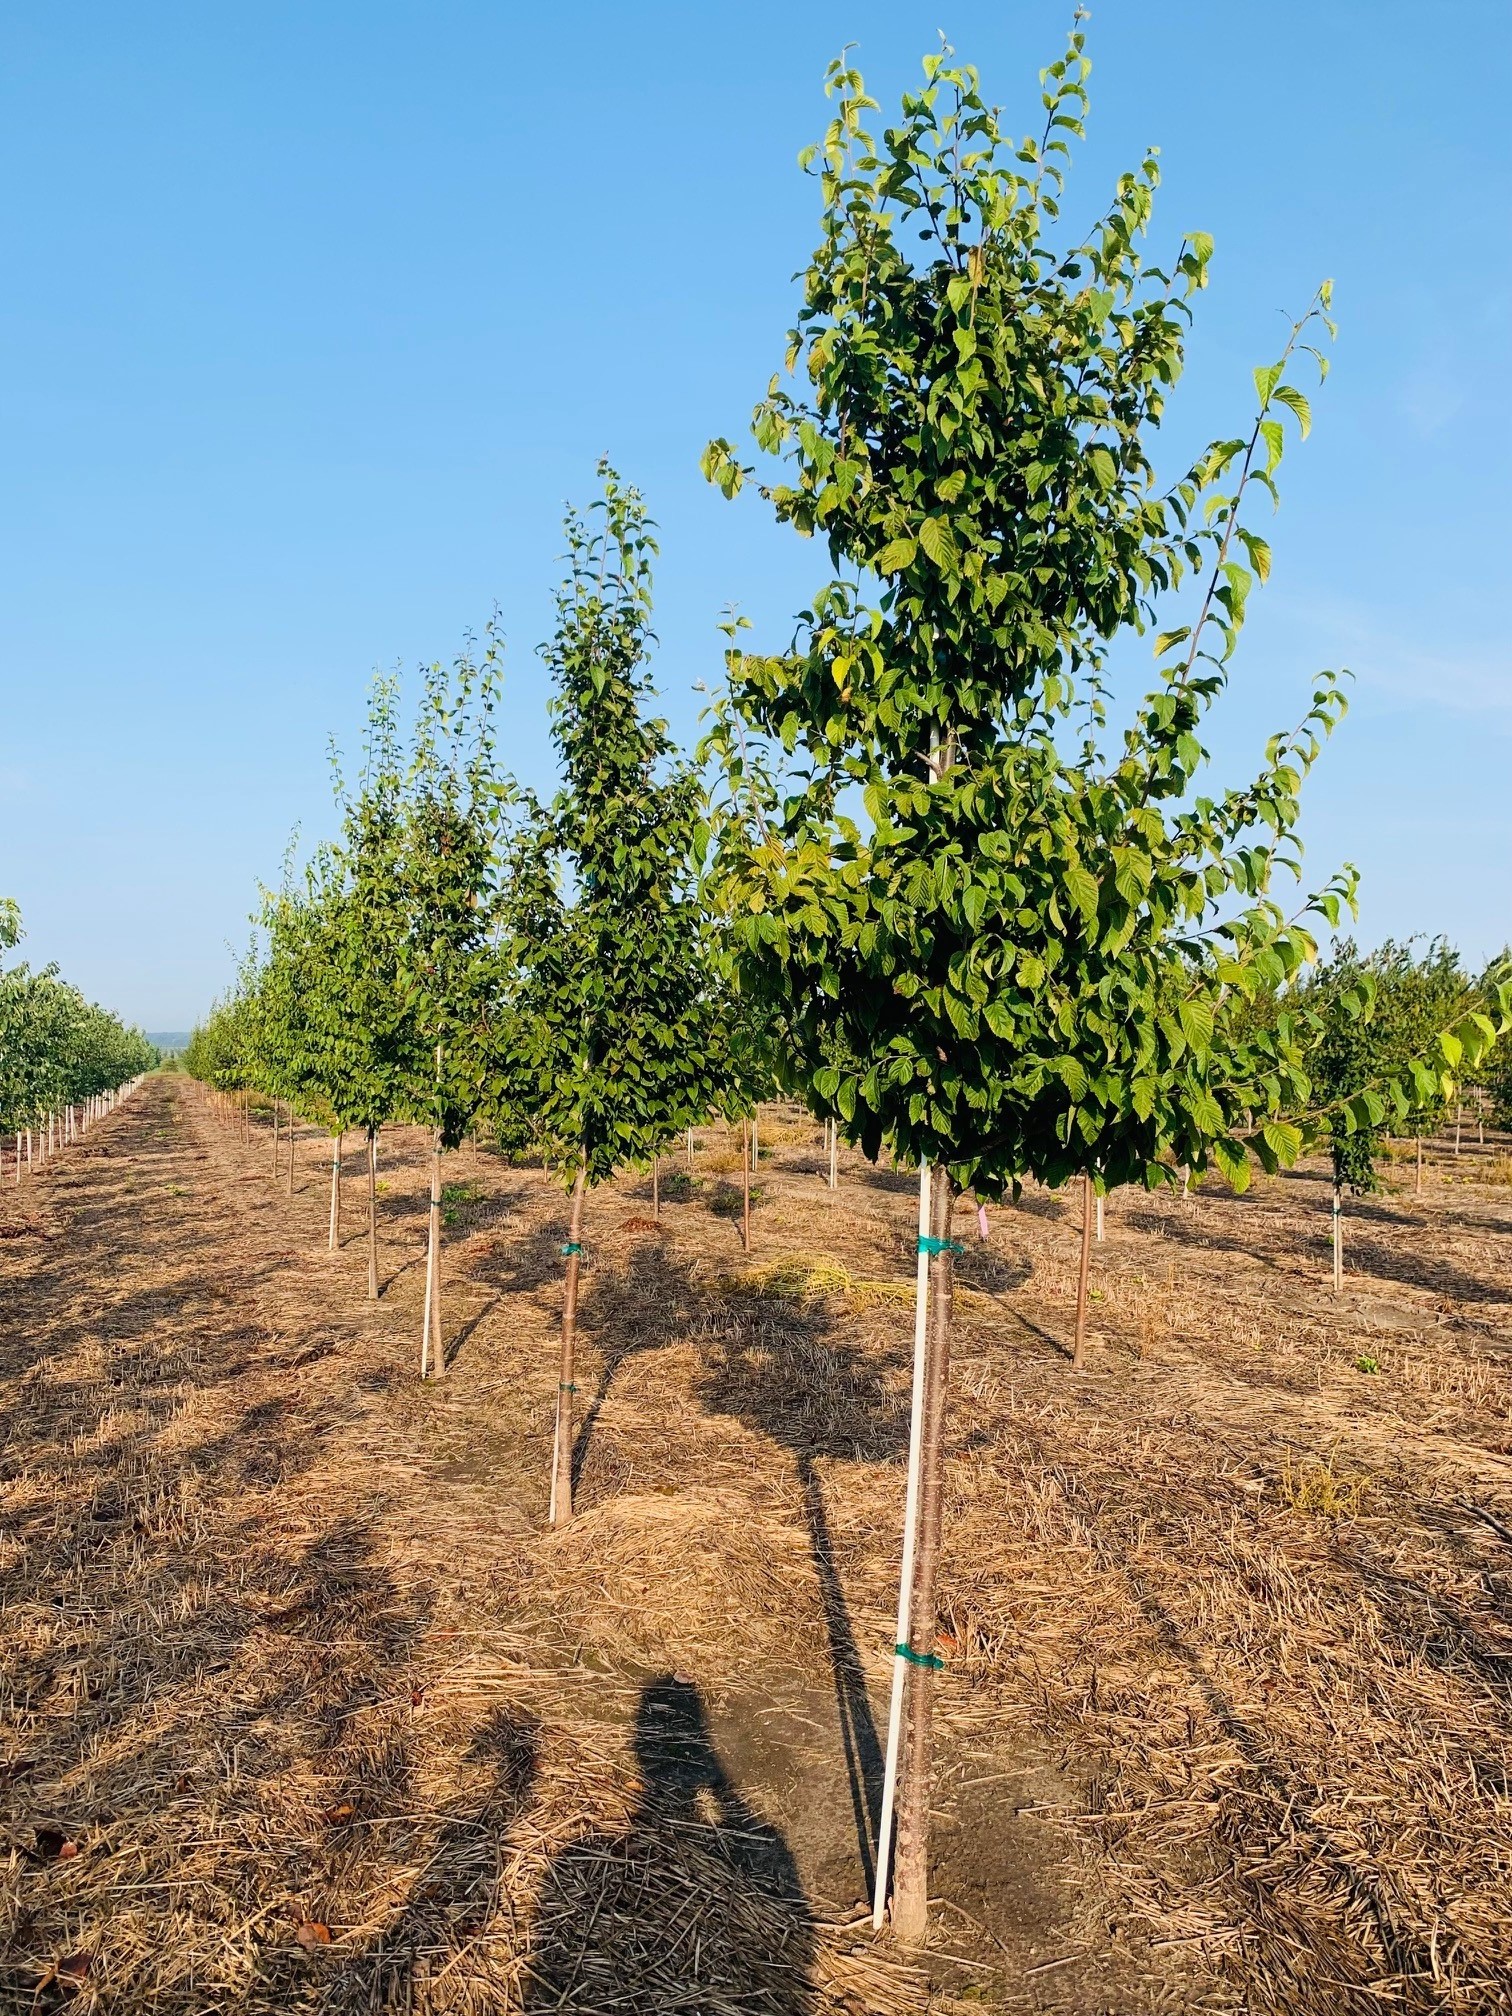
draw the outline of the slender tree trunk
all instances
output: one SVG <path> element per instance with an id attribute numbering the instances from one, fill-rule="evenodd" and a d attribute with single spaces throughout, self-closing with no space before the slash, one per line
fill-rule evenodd
<path id="1" fill-rule="evenodd" d="M 1084 1176 L 1082 1227 L 1077 1286 L 1075 1334 L 1072 1369 L 1079 1372 L 1085 1368 L 1087 1311 L 1090 1256 L 1094 1221 L 1093 1184 L 1090 1176 Z"/>
<path id="2" fill-rule="evenodd" d="M 431 1376 L 439 1379 L 446 1374 L 446 1361 L 441 1309 L 442 1301 L 442 1137 L 439 1125 L 435 1132 L 433 1145 L 430 1208 L 430 1246 L 432 1257 L 431 1280 L 428 1308 L 431 1336 Z"/>
<path id="3" fill-rule="evenodd" d="M 659 1221 L 660 1213 L 659 1182 L 659 1158 L 653 1155 L 652 1168 L 653 1218 Z"/>
<path id="4" fill-rule="evenodd" d="M 243 1088 L 243 1125 L 244 1143 L 250 1146 L 250 1089 Z"/>
<path id="5" fill-rule="evenodd" d="M 1332 1191 L 1332 1233 L 1333 1287 L 1335 1292 L 1341 1292 L 1343 1284 L 1343 1235 L 1342 1190 L 1340 1183 L 1336 1180 Z"/>
<path id="6" fill-rule="evenodd" d="M 751 1177 L 751 1130 L 749 1120 L 742 1120 L 742 1169 L 743 1179 L 742 1234 L 743 1249 L 748 1255 L 750 1251 L 750 1199 Z"/>
<path id="7" fill-rule="evenodd" d="M 549 1521 L 554 1527 L 572 1520 L 572 1462 L 575 1431 L 574 1386 L 574 1364 L 586 1167 L 581 1164 L 572 1191 L 569 1239 L 564 1250 L 567 1260 L 552 1468 Z"/>
<path id="8" fill-rule="evenodd" d="M 1421 1133 L 1415 1135 L 1415 1196 L 1421 1197 L 1423 1188 L 1423 1147 Z"/>
<path id="9" fill-rule="evenodd" d="M 928 1931 L 929 1841 L 934 1676 L 940 1662 L 936 1653 L 936 1579 L 942 1539 L 945 1450 L 953 1292 L 952 1224 L 954 1189 L 946 1168 L 931 1170 L 929 1280 L 926 1366 L 919 1479 L 918 1537 L 910 1608 L 905 1709 L 906 1726 L 899 1787 L 893 1911 L 894 1930 L 903 1944 L 920 1944 Z"/>
<path id="10" fill-rule="evenodd" d="M 378 1275 L 376 1205 L 376 1129 L 370 1125 L 367 1129 L 368 1248 L 368 1299 L 377 1299 L 379 1294 Z"/>
<path id="11" fill-rule="evenodd" d="M 1457 1102 L 1455 1124 L 1453 1152 L 1456 1158 L 1461 1154 L 1461 1136 L 1462 1106 Z"/>
<path id="12" fill-rule="evenodd" d="M 281 1166 L 280 1157 L 279 1122 L 279 1102 L 276 1098 L 272 1101 L 273 1147 L 274 1171 L 276 1181 Z"/>
<path id="13" fill-rule="evenodd" d="M 288 1107 L 287 1126 L 286 1130 L 288 1155 L 287 1168 L 287 1194 L 291 1199 L 294 1194 L 295 1157 L 295 1133 L 296 1117 L 294 1108 L 291 1101 Z"/>
<path id="14" fill-rule="evenodd" d="M 913 1368 L 909 1443 L 895 1641 L 881 1809 L 878 1826 L 873 1905 L 873 1927 L 880 1931 L 884 1920 L 889 1884 L 891 1843 L 904 1702 L 907 1683 L 914 1571 L 917 1546 L 918 1506 L 928 1354 L 929 1255 L 927 1250 L 931 1205 L 929 1165 L 920 1164 Z"/>
<path id="15" fill-rule="evenodd" d="M 694 1169 L 694 1129 L 690 1126 L 687 1131 L 687 1159 L 688 1167 L 690 1174 Z"/>
<path id="16" fill-rule="evenodd" d="M 339 1131 L 333 1138 L 331 1192 L 329 1222 L 329 1251 L 336 1252 L 339 1248 L 340 1216 L 340 1192 L 342 1161 L 342 1135 Z"/>

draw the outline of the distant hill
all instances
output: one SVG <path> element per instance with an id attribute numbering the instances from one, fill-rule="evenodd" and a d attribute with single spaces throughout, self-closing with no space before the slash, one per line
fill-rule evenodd
<path id="1" fill-rule="evenodd" d="M 148 1041 L 164 1053 L 183 1050 L 187 1046 L 189 1039 L 189 1032 L 146 1032 Z"/>

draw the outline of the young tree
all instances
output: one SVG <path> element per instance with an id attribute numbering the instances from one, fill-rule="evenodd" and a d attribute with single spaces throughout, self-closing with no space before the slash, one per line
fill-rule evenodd
<path id="1" fill-rule="evenodd" d="M 435 664 L 426 672 L 414 752 L 406 782 L 396 868 L 409 926 L 400 957 L 405 1004 L 415 1033 L 409 1056 L 424 1063 L 407 1088 L 408 1104 L 431 1126 L 432 1148 L 421 1375 L 444 1376 L 446 1357 L 441 1311 L 442 1155 L 460 1144 L 483 1099 L 488 1055 L 497 1028 L 498 936 L 502 922 L 497 870 L 503 822 L 515 788 L 496 768 L 493 717 L 500 690 L 503 644 L 497 625 L 491 621 L 480 658 L 465 649 L 450 672 Z"/>
<path id="2" fill-rule="evenodd" d="M 1170 489 L 1156 488 L 1150 453 L 1212 246 L 1195 233 L 1166 271 L 1145 265 L 1138 249 L 1156 186 L 1154 159 L 1121 179 L 1112 205 L 1087 238 L 1053 250 L 1067 135 L 1080 133 L 1086 65 L 1080 32 L 1047 76 L 1044 138 L 1014 146 L 981 96 L 975 71 L 932 57 L 897 126 L 873 140 L 861 77 L 841 64 L 830 75 L 839 110 L 819 151 L 824 223 L 788 355 L 811 389 L 773 385 L 752 427 L 760 449 L 789 458 L 794 480 L 761 486 L 780 520 L 824 537 L 841 576 L 820 591 L 783 656 L 732 654 L 710 742 L 730 788 L 714 873 L 735 936 L 741 986 L 781 1005 L 798 1038 L 783 1064 L 791 1087 L 873 1157 L 884 1147 L 921 1170 L 914 1401 L 889 1769 L 877 1858 L 879 1915 L 886 1880 L 892 1765 L 905 1712 L 893 1922 L 909 1940 L 924 1932 L 935 1579 L 941 1536 L 954 1196 L 963 1187 L 994 1199 L 1022 1180 L 1163 1183 L 1182 1164 L 1246 1181 L 1251 1152 L 1273 1168 L 1302 1145 L 1286 1111 L 1306 1103 L 1300 1042 L 1287 1016 L 1239 1049 L 1214 1049 L 1224 1001 L 1287 980 L 1313 956 L 1312 918 L 1336 920 L 1354 885 L 1338 876 L 1288 919 L 1270 892 L 1276 869 L 1294 864 L 1299 784 L 1343 707 L 1336 681 L 1325 677 L 1297 731 L 1273 739 L 1254 781 L 1212 799 L 1193 794 L 1202 719 L 1223 691 L 1251 585 L 1269 571 L 1269 549 L 1240 516 L 1255 486 L 1273 493 L 1288 412 L 1305 431 L 1311 415 L 1286 369 L 1327 315 L 1326 287 L 1257 382 L 1257 412 L 1247 436 L 1215 442 Z M 1158 636 L 1159 683 L 1105 753 L 1109 641 L 1157 623 L 1156 605 L 1190 583 L 1189 617 Z M 705 469 L 731 495 L 753 474 L 717 441 Z"/>
<path id="3" fill-rule="evenodd" d="M 493 1105 L 506 1129 L 527 1111 L 534 1134 L 571 1198 L 551 1485 L 551 1522 L 571 1519 L 576 1325 L 586 1193 L 627 1164 L 644 1163 L 667 1141 L 715 1107 L 722 1087 L 712 1064 L 716 991 L 693 855 L 704 804 L 697 776 L 675 757 L 665 724 L 641 711 L 651 691 L 645 660 L 650 645 L 652 529 L 639 494 L 601 462 L 603 493 L 589 516 L 567 515 L 569 573 L 557 597 L 557 631 L 543 653 L 553 673 L 552 734 L 564 777 L 559 793 L 517 837 L 510 862 L 509 925 L 501 950 L 501 1035 L 493 1056 Z"/>
<path id="4" fill-rule="evenodd" d="M 410 925 L 403 873 L 406 771 L 398 734 L 398 682 L 383 677 L 375 682 L 370 698 L 361 769 L 350 787 L 333 761 L 341 828 L 338 842 L 320 865 L 322 911 L 327 920 L 329 985 L 320 1005 L 329 1022 L 330 1073 L 341 1089 L 339 1110 L 347 1124 L 364 1130 L 366 1155 L 369 1298 L 379 1296 L 376 1172 L 378 1131 L 402 1112 L 413 1087 L 425 1081 L 428 1055 L 409 1000 Z"/>

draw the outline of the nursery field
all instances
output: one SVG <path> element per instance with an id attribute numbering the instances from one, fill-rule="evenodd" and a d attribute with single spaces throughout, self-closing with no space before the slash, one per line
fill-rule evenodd
<path id="1" fill-rule="evenodd" d="M 0 1201 L 0 1836 L 6 1847 L 0 2010 L 576 2012 L 1291 2011 L 1512 2010 L 1512 1143 L 1435 1144 L 1421 1198 L 1406 1159 L 1350 1215 L 1345 1293 L 1329 1290 L 1329 1177 L 1317 1162 L 1233 1196 L 1113 1193 L 1093 1261 L 1091 1366 L 1070 1372 L 1080 1191 L 992 1210 L 986 1242 L 962 1200 L 948 1444 L 931 1945 L 911 1955 L 872 1933 L 866 1907 L 890 1664 L 908 1420 L 918 1180 L 842 1154 L 834 1193 L 815 1125 L 764 1109 L 749 1257 L 740 1245 L 738 1136 L 718 1126 L 662 1165 L 659 1219 L 643 1175 L 595 1189 L 585 1223 L 575 1520 L 546 1526 L 566 1200 L 540 1171 L 464 1147 L 446 1159 L 445 1380 L 418 1382 L 429 1136 L 394 1128 L 380 1140 L 381 1300 L 366 1301 L 365 1186 L 348 1183 L 340 1251 L 327 1252 L 329 1140 L 306 1129 L 290 1197 L 258 1117 L 246 1142 L 194 1080 L 167 1072 Z"/>

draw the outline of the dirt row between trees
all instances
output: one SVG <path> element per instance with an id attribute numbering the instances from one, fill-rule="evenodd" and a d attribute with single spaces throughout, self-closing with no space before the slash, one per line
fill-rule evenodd
<path id="1" fill-rule="evenodd" d="M 1113 1198 L 1094 1269 L 1094 1368 L 1069 1374 L 1076 1200 L 1031 1196 L 978 1246 L 968 1211 L 951 1436 L 935 1948 L 910 1963 L 864 1922 L 906 1443 L 914 1183 L 846 1157 L 832 1198 L 815 1128 L 768 1121 L 749 1261 L 730 1210 L 739 1160 L 720 1130 L 701 1137 L 692 1177 L 665 1163 L 659 1226 L 639 1179 L 595 1196 L 587 1225 L 578 1520 L 559 1536 L 544 1531 L 565 1205 L 541 1173 L 461 1151 L 449 1167 L 446 1382 L 417 1386 L 426 1171 L 418 1132 L 382 1142 L 383 1300 L 367 1303 L 360 1183 L 349 1183 L 342 1252 L 326 1254 L 325 1143 L 303 1138 L 295 1196 L 275 1184 L 265 1129 L 245 1145 L 190 1081 L 166 1075 L 31 1184 L 1 1198 L 0 1835 L 9 1845 L 0 2007 L 190 2011 L 805 2011 L 1483 2010 L 1512 2008 L 1512 1795 L 1507 1784 L 1512 1628 L 1512 1188 L 1443 1177 L 1503 1174 L 1504 1143 L 1358 1212 L 1346 1296 L 1327 1294 L 1327 1186 L 1306 1170 L 1244 1198 Z"/>

